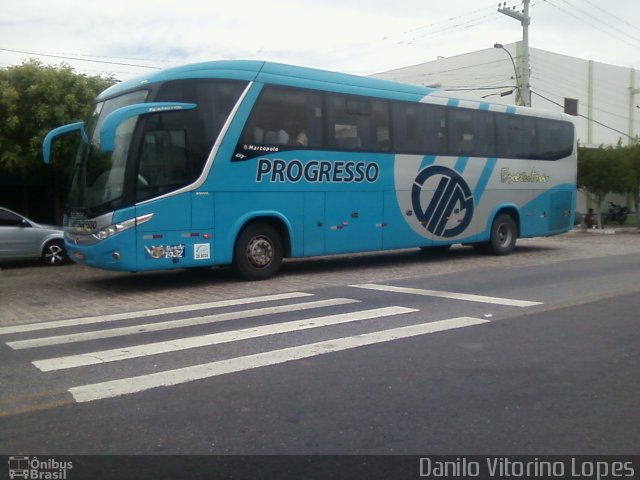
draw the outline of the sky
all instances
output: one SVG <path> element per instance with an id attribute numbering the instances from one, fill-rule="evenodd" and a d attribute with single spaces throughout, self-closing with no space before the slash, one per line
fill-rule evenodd
<path id="1" fill-rule="evenodd" d="M 81 74 L 110 76 L 123 80 L 164 68 L 194 62 L 224 59 L 261 59 L 363 75 L 367 75 L 492 47 L 497 42 L 505 45 L 522 39 L 522 28 L 519 21 L 497 12 L 498 2 L 491 0 L 187 0 L 111 0 L 105 3 L 82 0 L 6 0 L 0 12 L 0 69 L 19 64 L 33 57 L 45 64 L 68 64 Z M 640 0 L 531 0 L 530 47 L 605 63 L 640 68 Z M 511 0 L 506 5 L 522 9 L 522 0 Z"/>

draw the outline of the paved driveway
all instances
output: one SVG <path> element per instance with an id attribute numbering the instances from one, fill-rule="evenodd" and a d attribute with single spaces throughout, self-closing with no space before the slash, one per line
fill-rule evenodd
<path id="1" fill-rule="evenodd" d="M 238 280 L 228 268 L 215 268 L 208 271 L 176 271 L 133 274 L 103 271 L 76 265 L 70 265 L 54 268 L 31 264 L 0 264 L 0 322 L 2 326 L 51 320 L 149 309 L 284 292 L 319 287 L 349 285 L 355 283 L 369 283 L 462 271 L 493 266 L 498 270 L 516 265 L 547 264 L 567 260 L 586 261 L 590 258 L 640 252 L 640 235 L 635 231 L 625 231 L 610 235 L 586 233 L 582 230 L 554 237 L 519 240 L 517 250 L 505 258 L 480 254 L 469 247 L 456 246 L 446 253 L 425 252 L 415 249 L 369 254 L 347 255 L 287 261 L 278 277 L 260 282 L 246 282 Z"/>

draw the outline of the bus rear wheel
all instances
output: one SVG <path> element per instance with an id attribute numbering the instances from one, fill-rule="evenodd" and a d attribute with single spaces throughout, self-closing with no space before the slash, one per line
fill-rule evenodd
<path id="1" fill-rule="evenodd" d="M 490 240 L 487 245 L 489 251 L 495 255 L 503 256 L 512 252 L 515 248 L 518 233 L 518 229 L 516 223 L 511 215 L 502 213 L 495 218 L 491 228 Z"/>
<path id="2" fill-rule="evenodd" d="M 262 223 L 254 223 L 247 226 L 242 230 L 235 243 L 233 264 L 236 271 L 246 280 L 261 280 L 270 278 L 276 274 L 282 262 L 283 254 L 282 240 L 277 232 L 272 226 Z"/>

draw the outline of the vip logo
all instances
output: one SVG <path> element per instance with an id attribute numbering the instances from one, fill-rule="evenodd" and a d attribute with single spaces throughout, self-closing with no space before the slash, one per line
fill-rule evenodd
<path id="1" fill-rule="evenodd" d="M 461 176 L 453 170 L 440 166 L 429 166 L 419 172 L 414 181 L 412 192 L 412 205 L 417 218 L 427 231 L 439 237 L 446 238 L 455 237 L 464 231 L 470 223 L 473 215 L 473 198 L 470 188 Z M 433 191 L 433 195 L 429 194 Z"/>

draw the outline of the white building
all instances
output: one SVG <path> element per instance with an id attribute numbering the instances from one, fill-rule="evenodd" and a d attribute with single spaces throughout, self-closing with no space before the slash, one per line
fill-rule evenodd
<path id="1" fill-rule="evenodd" d="M 530 47 L 530 79 L 531 103 L 533 107 L 554 111 L 564 111 L 567 99 L 577 107 L 576 123 L 578 142 L 584 146 L 616 145 L 619 141 L 626 145 L 640 137 L 640 75 L 636 68 L 611 65 L 567 56 Z M 518 85 L 522 82 L 522 41 L 464 54 L 406 67 L 374 75 L 379 78 L 457 91 L 461 94 L 486 98 L 493 102 L 516 104 L 520 102 Z M 586 199 L 578 198 L 578 211 L 586 211 Z"/>

